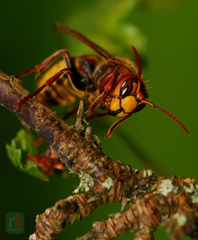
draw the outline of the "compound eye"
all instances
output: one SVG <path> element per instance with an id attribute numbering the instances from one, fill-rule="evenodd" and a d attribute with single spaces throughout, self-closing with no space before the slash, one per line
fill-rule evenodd
<path id="1" fill-rule="evenodd" d="M 120 96 L 122 96 L 124 98 L 132 93 L 133 89 L 133 82 L 136 81 L 132 78 L 130 78 L 125 81 L 123 83 L 120 89 Z"/>

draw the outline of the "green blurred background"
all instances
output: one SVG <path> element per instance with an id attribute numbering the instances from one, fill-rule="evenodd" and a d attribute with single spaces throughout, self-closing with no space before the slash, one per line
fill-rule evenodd
<path id="1" fill-rule="evenodd" d="M 53 27 L 53 22 L 58 21 L 67 25 L 81 32 L 112 53 L 134 59 L 130 45 L 135 45 L 141 57 L 145 76 L 149 81 L 148 85 L 149 91 L 149 99 L 157 105 L 168 110 L 180 119 L 190 131 L 190 135 L 186 134 L 175 122 L 160 112 L 148 106 L 142 111 L 130 118 L 117 128 L 111 139 L 104 139 L 103 135 L 116 119 L 112 117 L 91 121 L 94 133 L 98 135 L 102 141 L 103 151 L 113 159 L 119 159 L 135 168 L 142 169 L 152 168 L 157 174 L 172 175 L 181 175 L 198 179 L 197 175 L 198 159 L 197 147 L 198 129 L 197 93 L 198 85 L 197 77 L 198 63 L 198 0 L 189 1 L 169 0 L 165 1 L 159 0 L 152 1 L 142 0 L 119 1 L 111 0 L 92 1 L 50 0 L 41 0 L 29 1 L 21 0 L 15 1 L 1 1 L 0 8 L 0 70 L 11 75 L 17 74 L 39 63 L 55 51 L 62 48 L 67 48 L 71 55 L 83 53 L 91 53 L 92 51 L 71 37 L 65 37 L 57 33 Z M 70 175 L 64 179 L 54 174 L 50 178 L 49 183 L 34 178 L 14 167 L 6 155 L 5 144 L 10 142 L 22 125 L 15 116 L 6 109 L 0 106 L 1 116 L 0 128 L 1 138 L 1 201 L 1 230 L 0 235 L 1 239 L 26 239 L 35 231 L 35 219 L 37 214 L 41 213 L 60 199 L 68 197 L 79 183 L 78 177 Z M 107 204 L 82 221 L 66 227 L 62 233 L 58 236 L 57 240 L 73 239 L 84 234 L 91 229 L 91 222 L 109 217 L 109 213 L 114 213 L 120 210 L 120 204 Z M 5 232 L 5 213 L 19 211 L 25 214 L 25 232 L 21 235 L 10 235 Z M 24 78 L 24 84 L 31 92 L 37 87 L 33 75 Z M 169 239 L 164 230 L 158 229 L 155 235 L 157 239 Z M 132 239 L 132 234 L 128 232 L 117 239 Z M 76 118 L 71 118 L 68 122 L 73 123 Z"/>

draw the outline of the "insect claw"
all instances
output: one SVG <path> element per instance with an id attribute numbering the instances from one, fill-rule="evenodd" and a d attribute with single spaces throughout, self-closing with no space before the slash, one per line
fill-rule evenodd
<path id="1" fill-rule="evenodd" d="M 27 98 L 26 98 L 27 96 L 22 98 L 16 105 L 14 105 L 14 108 L 19 111 L 22 104 L 25 103 L 27 101 Z M 28 95 L 29 96 L 29 95 Z"/>

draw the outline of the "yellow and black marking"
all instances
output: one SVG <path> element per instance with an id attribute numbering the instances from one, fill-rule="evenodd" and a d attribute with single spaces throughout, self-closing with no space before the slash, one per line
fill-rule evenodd
<path id="1" fill-rule="evenodd" d="M 63 73 L 51 86 L 47 87 L 42 91 L 39 93 L 37 97 L 40 102 L 47 106 L 54 106 L 59 105 L 63 106 L 71 103 L 80 98 L 84 98 L 86 94 L 82 91 L 80 91 L 73 86 L 72 82 L 67 73 Z M 66 63 L 64 59 L 58 62 L 49 69 L 42 77 L 39 81 L 38 87 L 42 86 L 48 79 L 62 69 L 66 67 Z"/>

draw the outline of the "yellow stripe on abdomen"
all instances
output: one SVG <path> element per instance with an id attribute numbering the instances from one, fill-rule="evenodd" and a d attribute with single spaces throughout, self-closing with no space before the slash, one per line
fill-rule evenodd
<path id="1" fill-rule="evenodd" d="M 85 93 L 76 89 L 71 82 L 71 81 L 66 73 L 64 73 L 50 86 L 45 88 L 42 92 L 38 94 L 38 100 L 42 103 L 47 106 L 64 105 L 70 104 L 71 103 L 80 98 L 83 98 L 85 95 Z M 59 71 L 62 69 L 67 67 L 66 64 L 65 60 L 63 59 L 51 67 L 49 69 L 43 76 L 40 80 L 38 86 L 39 87 L 41 87 L 45 82 Z"/>

